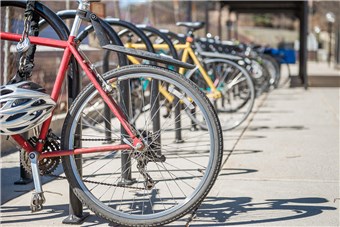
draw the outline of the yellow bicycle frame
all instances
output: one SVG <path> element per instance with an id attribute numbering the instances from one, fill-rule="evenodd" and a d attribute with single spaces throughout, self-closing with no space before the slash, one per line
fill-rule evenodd
<path id="1" fill-rule="evenodd" d="M 212 92 L 206 96 L 216 99 L 221 98 L 221 93 L 217 89 L 210 77 L 208 75 L 206 71 L 201 64 L 191 47 L 191 43 L 187 41 L 185 44 L 173 44 L 177 51 L 178 50 L 183 50 L 182 58 L 181 61 L 183 62 L 187 62 L 189 57 L 190 56 L 194 63 L 198 68 L 198 69 L 202 75 L 207 84 L 210 88 Z M 125 46 L 129 48 L 142 49 L 146 49 L 146 46 L 143 44 L 127 43 Z M 153 44 L 154 49 L 158 50 L 163 49 L 169 49 L 169 46 L 166 44 Z M 134 64 L 140 64 L 140 63 L 135 57 L 129 56 L 128 55 L 128 59 Z M 183 75 L 185 71 L 185 69 L 184 68 L 180 68 L 179 73 Z M 162 93 L 166 98 L 167 96 L 166 95 Z"/>

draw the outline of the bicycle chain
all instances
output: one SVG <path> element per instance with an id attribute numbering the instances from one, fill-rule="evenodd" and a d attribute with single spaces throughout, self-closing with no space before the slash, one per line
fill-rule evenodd
<path id="1" fill-rule="evenodd" d="M 101 185 L 117 187 L 128 188 L 132 189 L 145 190 L 145 188 L 141 188 L 137 187 L 123 185 L 106 183 L 89 180 L 83 180 L 83 182 L 95 184 L 99 184 Z M 108 141 L 113 142 L 118 141 L 118 139 L 114 140 L 110 139 L 96 139 L 84 138 L 86 139 L 81 139 L 79 140 L 86 141 Z M 53 177 L 60 179 L 67 179 L 67 177 L 63 176 L 61 176 L 51 173 L 42 172 L 44 176 L 48 176 Z M 30 166 L 29 164 L 25 164 L 28 166 L 25 168 L 25 165 L 23 165 L 25 170 L 28 172 L 32 172 L 30 171 L 31 169 L 27 167 Z M 56 138 L 60 140 L 59 136 L 58 138 L 57 136 Z M 52 170 L 55 170 L 56 166 L 55 168 Z M 25 163 L 27 162 L 22 162 Z M 25 159 L 24 161 L 26 161 Z"/>
<path id="2" fill-rule="evenodd" d="M 89 180 L 82 180 L 82 181 L 87 183 L 98 184 L 108 186 L 118 187 L 134 189 L 144 190 L 146 188 L 142 188 L 136 187 L 123 185 L 115 184 L 106 183 L 100 182 Z M 109 142 L 121 141 L 117 139 L 114 140 L 110 139 L 98 139 L 82 138 L 81 141 L 111 141 Z M 60 179 L 66 179 L 68 178 L 64 176 L 60 176 L 55 174 L 49 173 L 51 174 L 46 174 L 46 176 L 54 177 Z"/>
<path id="3" fill-rule="evenodd" d="M 100 182 L 89 180 L 82 180 L 83 182 L 97 184 L 108 186 L 118 187 L 134 189 L 143 190 L 145 190 L 145 188 L 136 187 L 116 184 L 113 184 Z M 44 176 L 48 176 L 53 177 L 60 179 L 67 179 L 67 177 L 63 176 L 61 176 L 53 174 L 48 174 Z"/>
<path id="4" fill-rule="evenodd" d="M 86 139 L 83 138 L 79 140 L 84 141 L 104 141 L 113 142 L 120 141 L 120 139 L 96 139 L 84 138 Z"/>

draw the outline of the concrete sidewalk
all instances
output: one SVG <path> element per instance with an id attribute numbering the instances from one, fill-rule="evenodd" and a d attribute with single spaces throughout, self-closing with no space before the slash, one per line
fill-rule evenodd
<path id="1" fill-rule="evenodd" d="M 253 116 L 253 120 L 231 153 L 230 157 L 224 166 L 216 184 L 209 197 L 199 210 L 198 217 L 191 226 L 219 226 L 255 224 L 259 226 L 339 226 L 339 89 L 323 89 L 319 88 L 306 91 L 301 89 L 282 89 L 271 92 L 262 105 Z"/>
<path id="2" fill-rule="evenodd" d="M 239 128 L 224 134 L 225 148 L 224 165 L 215 185 L 210 193 L 198 210 L 197 215 L 191 222 L 189 226 L 242 226 L 246 225 L 263 226 L 339 226 L 339 88 L 312 88 L 306 91 L 302 88 L 288 88 L 284 87 L 262 96 L 258 99 L 254 111 L 248 121 Z M 1 205 L 1 226 L 67 226 L 60 223 L 68 214 L 68 184 L 66 180 L 54 180 L 43 185 L 47 201 L 42 212 L 31 214 L 29 208 L 32 185 L 12 187 L 13 182 L 18 179 L 18 153 L 12 153 L 1 158 L 1 183 L 2 195 L 6 195 L 10 200 Z M 112 225 L 94 215 L 90 215 L 81 226 L 107 226 Z M 184 226 L 188 219 L 187 216 L 168 226 Z"/>

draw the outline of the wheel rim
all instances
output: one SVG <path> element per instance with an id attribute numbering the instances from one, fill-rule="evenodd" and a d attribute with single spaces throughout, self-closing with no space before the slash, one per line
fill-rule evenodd
<path id="1" fill-rule="evenodd" d="M 160 186 L 155 187 L 155 191 L 157 189 L 159 194 L 161 190 L 168 191 L 168 200 L 172 200 L 172 203 L 177 203 L 176 205 L 172 206 L 171 202 L 165 201 L 163 196 L 163 201 L 158 200 L 159 204 L 157 204 L 158 208 L 157 208 L 148 211 L 156 213 L 148 214 L 143 213 L 139 214 L 134 213 L 130 208 L 125 212 L 119 211 L 103 206 L 101 207 L 109 212 L 110 212 L 128 219 L 142 220 L 155 219 L 163 217 L 168 215 L 171 213 L 178 213 L 182 210 L 185 210 L 190 205 L 190 201 L 194 198 L 198 198 L 200 196 L 201 190 L 208 186 L 204 184 L 210 179 L 207 179 L 211 177 L 214 160 L 214 155 L 210 153 L 215 150 L 214 137 L 211 131 L 207 131 L 203 132 L 199 131 L 199 134 L 204 135 L 208 135 L 209 145 L 210 143 L 208 150 L 210 151 L 209 155 L 212 156 L 205 160 L 205 163 L 207 166 L 205 170 L 199 170 L 204 172 L 204 176 L 198 176 L 201 178 L 198 183 L 197 180 L 192 180 L 190 183 L 194 182 L 195 187 L 193 187 L 187 183 L 189 185 L 184 185 L 184 180 L 177 180 L 178 175 L 171 173 L 175 171 L 175 169 L 171 167 L 175 165 L 175 163 L 169 159 L 169 163 L 162 164 L 162 165 L 151 163 L 155 165 L 153 167 L 149 166 L 148 167 L 150 171 L 150 175 L 152 175 L 152 171 L 156 171 L 163 172 L 159 169 L 162 167 L 168 172 L 162 174 L 167 174 L 169 177 L 161 176 L 159 177 L 162 178 L 165 183 L 167 178 L 174 182 L 171 186 L 175 188 L 170 188 L 170 184 L 164 183 Z M 88 184 L 82 182 L 79 175 L 76 175 L 78 181 L 83 191 L 88 194 L 88 196 L 92 198 L 93 201 L 97 201 L 98 206 L 102 206 L 97 198 L 98 194 L 95 196 L 92 194 L 95 194 L 93 188 L 90 188 Z M 178 83 L 177 82 L 176 88 L 180 87 L 185 93 L 190 94 L 193 101 L 197 100 L 194 94 Z M 136 202 L 138 198 L 136 195 L 133 199 L 133 203 L 137 206 L 141 206 L 148 201 L 140 201 Z M 188 171 L 186 178 L 190 176 L 194 178 L 197 177 L 197 173 L 193 174 L 194 170 L 185 170 Z M 74 170 L 76 169 L 75 158 L 72 155 L 71 160 L 71 165 Z M 175 191 L 178 195 L 182 193 L 185 194 L 180 198 L 180 202 L 178 202 L 174 195 Z M 183 190 L 175 189 L 182 187 L 189 191 L 191 186 L 191 193 L 183 193 Z M 76 124 L 74 124 L 71 129 L 71 135 L 75 132 L 76 128 Z M 126 209 L 126 204 L 121 203 L 119 209 Z M 164 206 L 164 211 L 157 212 L 156 209 L 160 210 L 159 206 Z M 86 105 L 87 101 L 92 99 L 95 95 L 94 93 L 93 96 L 89 96 L 86 102 L 82 105 Z M 149 78 L 154 76 L 150 74 L 147 74 L 142 77 Z M 140 182 L 140 174 L 137 179 L 137 185 L 141 185 Z M 69 145 L 69 147 L 73 147 L 73 141 L 71 138 Z M 120 195 L 123 193 L 130 193 L 126 190 L 122 189 Z M 206 121 L 210 129 L 211 127 L 211 121 Z M 182 161 L 185 160 L 186 162 L 188 158 L 183 156 Z M 79 119 L 81 115 L 79 114 L 74 118 Z M 202 114 L 204 117 L 208 119 L 208 115 Z M 132 172 L 134 174 L 137 172 L 135 168 Z M 202 165 L 199 163 L 195 163 L 196 166 Z M 154 202 L 154 205 L 149 200 L 149 203 L 156 207 Z M 163 78 L 165 82 L 171 82 L 166 80 L 166 78 Z M 165 136 L 166 132 L 165 128 L 163 132 Z M 142 76 L 140 73 L 136 78 Z M 144 194 L 149 194 L 145 190 Z M 82 106 L 81 109 L 87 109 Z M 124 76 L 119 78 L 124 79 Z M 159 184 L 163 181 L 159 181 L 158 184 Z M 178 148 L 173 147 L 174 150 Z M 170 145 L 167 149 L 171 148 Z M 186 149 L 190 151 L 190 148 Z M 148 197 L 144 195 L 146 199 Z M 110 201 L 113 203 L 115 201 Z M 202 109 L 202 105 L 200 108 Z M 99 188 L 100 186 L 96 186 Z M 118 189 L 114 189 L 117 191 Z M 197 160 L 193 161 L 196 162 Z"/>

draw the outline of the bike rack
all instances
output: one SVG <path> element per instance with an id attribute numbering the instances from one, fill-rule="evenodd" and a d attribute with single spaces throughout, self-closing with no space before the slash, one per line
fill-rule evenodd
<path id="1" fill-rule="evenodd" d="M 141 37 L 145 36 L 146 37 L 144 33 L 137 28 L 131 23 L 114 18 L 108 18 L 103 20 L 105 23 L 105 29 L 113 31 L 112 35 L 113 35 L 112 39 L 116 45 L 124 46 L 120 39 L 118 34 L 112 29 L 111 25 L 121 26 L 129 29 Z M 122 153 L 121 163 L 122 165 L 122 181 L 119 183 L 128 185 L 133 183 L 135 179 L 132 179 L 132 175 L 130 165 L 131 167 L 131 158 L 128 154 Z M 124 84 L 122 89 L 124 93 L 122 94 L 123 98 L 122 102 L 128 107 L 130 101 L 129 96 L 130 92 L 129 91 L 130 89 L 128 84 Z M 110 51 L 107 50 L 104 54 L 103 61 L 103 70 L 108 70 L 109 62 Z M 79 35 L 81 41 L 86 36 L 95 29 L 90 25 L 83 30 Z M 159 130 L 160 126 L 159 117 L 156 116 L 155 119 L 159 119 L 154 121 L 153 122 L 153 126 L 154 130 Z M 107 107 L 104 105 L 104 116 L 109 119 L 111 114 Z M 146 45 L 150 48 L 149 50 L 153 52 L 153 47 L 151 42 L 147 38 L 145 39 Z M 120 67 L 129 64 L 124 54 L 124 62 L 119 62 Z M 112 124 L 108 123 L 104 125 L 109 132 L 111 128 L 111 125 Z M 106 134 L 106 139 L 111 139 L 111 135 Z M 122 128 L 121 134 L 126 134 L 125 130 Z M 69 14 L 72 13 L 75 15 L 76 11 L 70 12 L 69 10 Z M 119 57 L 119 60 L 123 59 L 122 57 Z M 128 109 L 125 111 L 130 112 Z M 122 53 L 117 53 L 120 55 Z M 153 108 L 156 110 L 158 108 Z M 157 90 L 158 92 L 158 85 Z M 156 95 L 153 96 L 156 97 Z"/>
<path id="2" fill-rule="evenodd" d="M 129 32 L 133 32 L 143 41 L 147 48 L 148 52 L 155 52 L 153 46 L 151 42 L 144 33 L 133 24 L 129 22 L 121 20 L 117 18 L 106 18 L 105 21 L 112 26 L 118 26 L 126 28 Z M 131 159 L 128 154 L 123 153 L 121 161 L 122 165 L 122 184 L 127 184 L 127 185 L 131 184 L 135 181 L 132 177 L 131 170 L 130 165 L 131 167 Z M 154 111 L 158 109 L 159 102 L 159 100 L 151 111 L 151 116 L 155 116 L 153 122 L 153 130 L 157 132 L 160 128 L 160 118 L 159 113 L 155 114 Z M 151 98 L 151 102 L 157 98 L 158 88 L 158 84 L 156 81 L 152 81 L 151 86 Z M 103 62 L 103 72 L 109 71 L 108 70 L 110 51 L 106 51 L 104 55 Z M 105 112 L 105 116 L 109 115 L 110 113 L 107 108 Z M 151 62 L 151 64 L 155 65 L 157 63 Z M 160 138 L 157 138 L 158 142 L 160 143 Z M 122 33 L 118 33 L 119 37 Z"/>
<path id="3" fill-rule="evenodd" d="M 108 18 L 104 20 L 111 25 L 123 27 L 133 32 L 139 37 L 141 38 L 147 47 L 148 52 L 154 52 L 152 44 L 142 31 L 139 30 L 136 26 L 129 22 L 125 21 L 115 18 Z M 103 57 L 103 72 L 107 72 L 109 69 L 109 60 L 110 52 L 112 51 L 106 50 Z M 109 117 L 111 113 L 107 107 L 108 106 L 105 106 L 104 115 L 105 117 Z M 107 123 L 106 125 L 106 129 L 110 129 L 111 126 Z M 107 133 L 109 134 L 106 137 L 106 139 L 111 138 L 111 134 Z M 118 36 L 120 36 L 120 33 L 118 33 Z"/>
<path id="4" fill-rule="evenodd" d="M 153 35 L 160 37 L 168 46 L 171 54 L 174 59 L 180 60 L 178 56 L 178 54 L 173 44 L 169 38 L 163 33 L 159 30 L 153 27 L 145 25 L 137 25 L 137 27 L 143 31 L 149 32 Z M 181 114 L 180 116 L 181 107 L 180 105 L 176 105 L 175 110 L 175 128 L 180 130 L 175 130 L 175 143 L 183 143 L 182 137 L 181 122 Z M 175 103 L 179 102 L 179 98 L 175 97 L 174 101 Z M 175 66 L 174 71 L 178 72 L 179 69 Z"/>
<path id="5" fill-rule="evenodd" d="M 82 210 L 82 205 L 78 198 L 74 194 L 70 188 L 70 204 L 69 217 L 63 220 L 63 224 L 79 224 L 83 222 L 83 221 L 88 215 L 85 216 Z M 122 42 L 117 34 L 111 27 L 109 24 L 101 19 L 99 19 L 110 40 L 113 41 L 114 44 L 123 46 Z M 58 16 L 62 19 L 70 19 L 74 18 L 76 14 L 76 10 L 65 10 L 57 13 Z M 77 38 L 81 41 L 87 36 L 89 32 L 93 32 L 94 30 L 93 26 L 89 25 L 79 34 Z M 128 84 L 123 85 L 125 93 L 122 94 L 123 98 L 123 102 L 128 103 L 129 101 L 129 88 Z M 120 53 L 117 53 L 119 57 L 119 64 L 122 66 L 128 64 L 127 59 L 125 55 Z M 79 173 L 81 174 L 81 157 L 80 155 L 76 162 L 78 169 Z M 131 172 L 128 172 L 126 177 L 131 179 Z M 80 79 L 78 79 L 77 84 L 81 85 L 80 84 Z M 73 86 L 69 86 L 69 89 L 73 89 L 74 83 Z M 125 162 L 129 161 L 121 157 Z M 108 123 L 107 127 L 112 127 Z M 125 133 L 122 128 L 122 134 Z M 77 77 L 80 78 L 80 76 Z"/>
<path id="6" fill-rule="evenodd" d="M 58 36 L 62 40 L 68 40 L 69 30 L 63 21 L 52 11 L 48 7 L 41 3 L 37 1 L 35 4 L 35 9 L 34 13 L 37 13 L 42 19 L 39 23 L 39 30 L 44 29 L 48 24 L 52 27 Z M 86 213 L 83 213 L 82 205 L 81 203 L 70 188 L 70 195 L 69 216 L 63 220 L 63 223 L 68 224 L 78 224 L 82 223 L 85 218 L 90 214 Z M 68 95 L 69 93 L 68 102 L 71 103 L 75 98 L 80 91 L 80 87 L 79 70 L 78 65 L 74 58 L 71 59 L 70 69 L 68 72 L 68 82 L 69 80 Z M 13 1 L 7 1 L 1 2 L 1 6 L 12 6 L 20 8 L 25 9 L 27 2 L 25 1 L 15 0 Z M 27 175 L 23 175 L 23 171 L 21 168 L 20 171 L 21 179 L 25 179 Z"/>
<path id="7" fill-rule="evenodd" d="M 89 212 L 83 212 L 83 207 L 81 202 L 76 196 L 73 191 L 69 186 L 69 215 L 61 222 L 64 224 L 80 224 L 89 216 Z M 77 96 L 81 89 L 81 79 L 79 75 L 79 67 L 77 63 L 73 57 L 71 60 L 72 66 L 68 72 L 72 71 L 68 76 L 68 100 L 69 106 Z M 67 40 L 70 32 L 65 24 L 55 13 L 51 11 L 52 18 L 58 25 L 62 27 L 64 33 L 63 37 L 59 37 L 64 40 Z M 82 175 L 82 155 L 76 155 L 76 164 L 80 175 Z M 39 26 L 41 28 L 46 27 L 46 21 L 40 21 Z M 77 145 L 80 145 L 81 141 L 77 141 Z M 80 133 L 80 127 L 76 130 Z"/>
<path id="8" fill-rule="evenodd" d="M 129 32 L 133 32 L 143 41 L 146 46 L 146 50 L 150 52 L 155 53 L 155 51 L 151 42 L 145 34 L 138 28 L 133 24 L 129 22 L 121 20 L 117 18 L 106 18 L 105 21 L 111 25 L 120 26 L 126 28 Z M 160 116 L 159 112 L 155 112 L 159 109 L 159 99 L 158 94 L 157 96 L 159 90 L 157 81 L 152 81 L 151 84 L 151 95 L 150 102 L 152 103 L 156 103 L 153 106 L 151 110 L 151 115 L 153 119 L 153 131 L 159 131 L 160 129 Z M 160 145 L 161 141 L 161 140 L 160 136 L 157 139 L 157 141 Z M 149 63 L 152 65 L 156 65 L 156 63 L 152 62 Z M 122 35 L 121 31 L 118 35 Z M 160 152 L 159 155 L 161 155 Z"/>
<path id="9" fill-rule="evenodd" d="M 183 34 L 177 34 L 166 29 L 160 29 L 159 31 L 170 40 L 170 41 L 173 47 L 173 43 L 172 40 L 177 40 L 179 43 L 184 44 L 186 43 L 186 36 Z M 197 125 L 192 119 L 191 122 L 191 129 L 192 131 L 196 131 L 198 130 Z M 191 112 L 195 117 L 195 110 L 192 110 Z M 180 140 L 179 140 L 180 142 L 182 141 Z"/>

